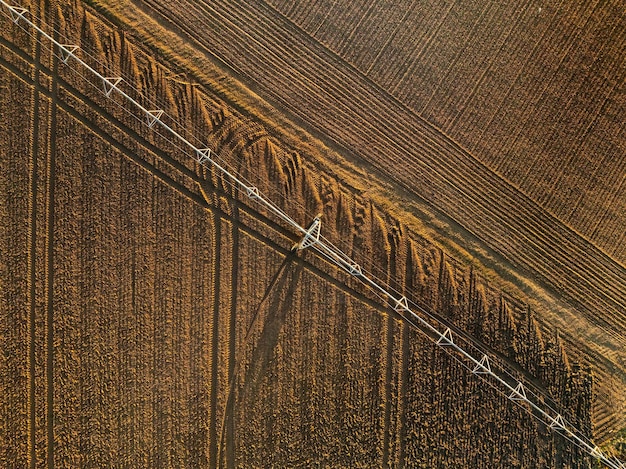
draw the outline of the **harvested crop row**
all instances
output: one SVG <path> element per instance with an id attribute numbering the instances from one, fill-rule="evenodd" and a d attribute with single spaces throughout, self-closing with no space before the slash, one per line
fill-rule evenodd
<path id="1" fill-rule="evenodd" d="M 520 119 L 519 110 L 527 107 L 528 103 L 534 103 L 529 109 L 545 100 L 536 101 L 541 93 L 534 93 L 536 83 L 547 73 L 545 63 L 560 63 L 548 54 L 533 53 L 529 41 L 556 42 L 542 36 L 547 30 L 554 38 L 563 13 L 551 17 L 552 25 L 543 19 L 541 23 L 546 26 L 538 31 L 521 27 L 537 14 L 535 9 L 520 6 L 519 14 L 512 15 L 515 19 L 515 29 L 521 29 L 520 34 L 513 36 L 508 34 L 494 58 L 494 65 L 481 70 L 479 54 L 484 53 L 484 47 L 477 47 L 466 56 L 470 67 L 454 62 L 448 69 L 452 75 L 444 89 L 437 87 L 448 98 L 448 105 L 432 100 L 433 92 L 428 91 L 432 85 L 410 86 L 411 96 L 427 94 L 412 104 L 402 99 L 415 109 L 424 109 L 425 102 L 431 100 L 430 109 L 425 109 L 427 116 L 470 148 L 476 151 L 487 164 L 517 183 L 531 196 L 536 198 L 541 193 L 558 193 L 564 183 L 573 190 L 585 204 L 576 204 L 558 198 L 542 202 L 546 208 L 577 229 L 619 259 L 621 237 L 603 234 L 604 230 L 613 231 L 614 224 L 608 223 L 605 215 L 600 220 L 600 231 L 589 225 L 590 220 L 598 221 L 598 205 L 602 206 L 605 213 L 620 213 L 619 198 L 601 195 L 596 191 L 611 187 L 619 193 L 624 189 L 610 179 L 624 172 L 612 165 L 619 164 L 619 159 L 598 159 L 599 167 L 603 169 L 602 184 L 591 186 L 587 193 L 575 189 L 591 184 L 587 171 L 578 172 L 578 166 L 569 159 L 572 154 L 600 154 L 599 148 L 611 153 L 611 143 L 620 141 L 619 130 L 597 139 L 603 125 L 591 116 L 581 121 L 581 109 L 597 109 L 605 100 L 614 76 L 619 77 L 619 60 L 613 65 L 605 61 L 613 57 L 622 57 L 617 51 L 621 48 L 619 39 L 606 42 L 597 47 L 593 43 L 594 33 L 605 35 L 616 33 L 622 19 L 609 8 L 596 8 L 582 33 L 570 36 L 569 41 L 575 41 L 578 46 L 572 47 L 566 42 L 559 48 L 569 54 L 565 64 L 579 60 L 591 61 L 592 66 L 585 68 L 585 74 L 607 81 L 593 84 L 591 89 L 583 91 L 575 88 L 576 74 L 569 80 L 570 67 L 555 71 L 554 88 L 549 94 L 568 101 L 568 96 L 575 96 L 582 106 L 573 107 L 565 113 L 551 111 L 544 123 L 538 126 L 537 115 L 524 128 L 526 133 L 546 133 L 560 121 L 558 128 L 568 131 L 580 123 L 585 134 L 572 138 L 543 138 L 529 147 L 525 139 L 520 139 L 519 144 L 509 145 L 505 132 L 498 128 L 485 134 L 486 128 L 509 126 L 511 135 L 517 135 Z M 554 178 L 543 172 L 533 171 L 535 175 L 551 184 L 548 188 L 525 177 L 526 169 L 537 168 L 527 162 L 547 154 L 551 155 L 546 161 L 561 171 L 563 165 L 580 176 L 578 182 L 563 180 L 558 187 L 559 178 Z M 562 142 L 567 148 L 541 148 L 542 142 Z M 455 75 L 467 71 L 468 78 L 454 87 Z M 373 78 L 387 89 L 396 89 L 388 80 Z M 523 94 L 508 96 L 511 86 Z M 389 54 L 384 57 L 404 56 L 399 49 L 395 54 Z M 402 25 L 406 29 L 416 21 L 408 20 Z M 501 31 L 490 22 L 488 31 Z M 422 73 L 414 75 L 414 80 L 421 80 Z M 583 10 L 579 10 L 571 15 L 575 19 Z M 470 95 L 466 93 L 467 86 L 473 86 Z M 510 77 L 506 74 L 517 70 L 516 75 Z M 514 108 L 511 103 L 525 103 Z M 480 100 L 470 106 L 472 99 Z M 505 92 L 509 98 L 502 101 Z M 484 45 L 496 42 L 483 41 Z M 511 15 L 501 14 L 508 19 Z"/>
<path id="2" fill-rule="evenodd" d="M 566 295 L 589 311 L 593 310 L 597 304 L 605 304 L 609 314 L 619 318 L 620 304 L 624 304 L 622 269 L 609 258 L 563 225 L 539 210 L 534 204 L 428 126 L 416 129 L 416 121 L 408 119 L 409 113 L 388 100 L 383 102 L 384 94 L 371 94 L 356 74 L 342 68 L 342 64 L 332 57 L 327 57 L 326 66 L 330 63 L 343 73 L 343 82 L 332 81 L 334 74 L 320 75 L 313 72 L 325 51 L 308 43 L 293 30 L 280 29 L 289 27 L 266 11 L 245 12 L 237 10 L 234 4 L 226 11 L 215 5 L 198 12 L 198 17 L 211 22 L 203 25 L 204 30 L 217 32 L 210 42 L 210 50 L 229 56 L 229 61 L 239 60 L 239 67 L 246 67 L 242 72 L 254 77 L 259 68 L 246 60 L 252 52 L 262 54 L 253 62 L 262 64 L 264 80 L 272 76 L 278 85 L 267 91 L 276 99 L 316 127 L 324 130 L 350 148 L 357 150 L 377 166 L 381 163 L 373 152 L 377 150 L 396 162 L 398 168 L 405 167 L 408 158 L 412 166 L 401 173 L 393 169 L 388 171 L 390 175 L 464 221 L 466 226 L 511 259 L 537 271 L 546 266 L 541 273 L 549 282 L 559 284 L 558 278 L 580 278 L 570 284 L 563 285 Z M 277 22 L 271 29 L 273 35 L 257 34 L 247 26 L 245 33 L 260 44 L 289 37 L 290 50 L 271 42 L 263 49 L 238 48 L 240 34 L 236 34 L 238 21 L 252 22 L 252 15 L 260 15 L 269 23 Z M 502 247 L 508 238 L 515 239 L 522 249 L 519 253 Z M 302 114 L 296 102 L 305 102 L 312 113 Z M 431 197 L 420 188 L 439 184 Z M 425 139 L 419 156 L 415 152 L 421 135 Z M 577 260 L 584 257 L 590 261 L 588 270 Z M 298 95 L 292 94 L 300 81 L 304 87 Z M 386 122 L 394 123 L 394 130 L 380 121 L 383 114 Z M 272 51 L 274 46 L 281 50 L 280 60 Z M 419 166 L 429 173 L 427 178 L 419 174 Z M 531 238 L 535 248 L 524 248 Z M 448 157 L 441 159 L 437 154 L 442 152 Z M 468 204 L 458 204 L 458 200 L 465 200 Z M 589 298 L 594 298 L 594 306 L 590 305 Z M 289 61 L 290 54 L 295 54 L 293 61 Z M 530 257 L 526 261 L 520 253 Z"/>
<path id="3" fill-rule="evenodd" d="M 401 22 L 382 20 L 376 23 L 377 32 L 370 31 L 361 12 L 334 27 L 335 35 L 350 38 L 340 50 L 319 35 L 325 23 L 335 23 L 335 16 L 328 18 L 316 29 L 308 28 L 304 18 L 296 14 L 289 2 L 271 2 L 278 10 L 363 73 L 468 148 L 490 167 L 511 181 L 546 209 L 618 260 L 623 261 L 623 236 L 614 236 L 616 214 L 624 213 L 621 158 L 616 158 L 623 141 L 623 105 L 610 111 L 607 107 L 622 99 L 618 89 L 622 80 L 624 14 L 619 4 L 590 1 L 541 7 L 526 2 L 510 3 L 494 16 L 484 14 L 485 6 L 479 3 L 449 4 L 438 2 L 419 18 L 412 16 L 413 3 L 403 2 L 396 7 L 407 11 Z M 382 51 L 372 65 L 361 62 L 372 54 L 360 48 L 365 39 L 380 32 L 390 38 L 376 43 Z M 599 175 L 593 175 L 574 160 L 577 154 L 596 163 Z M 460 50 L 461 44 L 473 44 L 460 55 L 447 55 L 452 47 Z M 402 36 L 410 30 L 418 44 L 407 45 Z M 350 21 L 360 25 L 350 36 L 342 33 L 351 30 Z M 476 18 L 463 28 L 454 25 L 472 17 Z M 312 4 L 311 15 L 324 3 L 320 1 Z M 571 173 L 577 179 L 561 178 L 563 173 Z M 373 8 L 386 8 L 388 2 L 381 2 Z M 540 161 L 547 165 L 538 171 Z M 617 223 L 623 233 L 621 217 Z"/>
<path id="4" fill-rule="evenodd" d="M 27 84 L 2 70 L 0 74 L 0 106 L 8 111 L 0 114 L 0 129 L 6 129 L 1 138 L 0 165 L 3 169 L 0 175 L 0 310 L 0 348 L 3 352 L 0 357 L 0 438 L 4 443 L 0 452 L 0 460 L 16 461 L 16 465 L 25 466 L 32 450 L 32 427 L 35 409 L 31 400 L 35 378 L 32 373 L 33 348 L 32 337 L 35 318 L 33 300 L 30 290 L 36 280 L 31 273 L 30 264 L 32 260 L 29 254 L 31 234 L 31 206 L 33 195 L 31 191 L 32 145 L 29 128 L 39 116 L 34 95 Z M 11 108 L 14 99 L 19 105 Z"/>
<path id="5" fill-rule="evenodd" d="M 52 259 L 56 267 L 52 295 L 55 345 L 50 355 L 55 381 L 50 428 L 59 445 L 50 452 L 57 464 L 107 465 L 111 458 L 139 466 L 216 464 L 219 451 L 232 464 L 254 465 L 261 454 L 278 465 L 328 463 L 370 467 L 417 452 L 398 442 L 396 434 L 406 434 L 409 425 L 419 425 L 420 414 L 407 412 L 409 400 L 425 395 L 442 404 L 433 423 L 434 431 L 424 436 L 432 458 L 463 458 L 473 441 L 462 435 L 454 448 L 446 447 L 449 434 L 476 434 L 456 407 L 459 395 L 466 395 L 478 419 L 493 414 L 494 401 L 475 402 L 476 384 L 461 366 L 420 354 L 407 361 L 408 337 L 400 323 L 351 282 L 329 276 L 327 264 L 305 253 L 286 262 L 284 271 L 276 270 L 289 251 L 288 232 L 227 195 L 229 190 L 216 175 L 179 164 L 161 148 L 172 150 L 170 144 L 126 124 L 109 103 L 90 99 L 58 76 L 59 92 L 40 91 L 55 100 L 55 198 L 48 213 L 54 213 Z M 260 184 L 275 187 L 311 208 L 322 205 L 330 232 L 345 230 L 357 221 L 348 241 L 372 254 L 386 279 L 398 278 L 398 287 L 409 283 L 401 274 L 412 271 L 411 283 L 456 320 L 464 317 L 465 274 L 424 240 L 413 241 L 413 254 L 402 226 L 365 201 L 353 202 L 335 192 L 339 186 L 330 175 L 313 181 L 303 175 L 297 157 L 277 156 L 276 146 L 253 129 L 225 119 L 213 127 L 216 146 L 265 175 Z M 253 323 L 252 313 L 265 292 L 269 294 L 247 350 L 242 335 Z M 547 365 L 561 389 L 571 380 L 557 354 Z M 406 383 L 418 365 L 429 369 L 424 387 L 416 389 Z M 430 391 L 447 392 L 442 375 L 462 380 L 453 396 L 430 395 Z M 588 418 L 586 391 L 574 386 L 571 391 L 581 408 L 581 418 Z M 541 454 L 552 453 L 551 439 L 542 435 L 530 443 Z M 489 297 L 489 314 L 510 318 L 504 303 Z M 517 446 L 515 434 L 501 433 L 495 447 Z M 473 456 L 480 464 L 502 460 L 482 452 Z M 232 411 L 228 404 L 228 386 L 237 377 Z M 169 91 L 179 106 L 186 101 L 171 86 Z M 423 336 L 411 334 L 410 343 L 424 343 Z M 504 329 L 495 318 L 488 327 Z M 509 350 L 505 335 L 498 347 Z M 280 274 L 273 288 L 270 282 L 274 273 Z M 223 443 L 219 424 L 225 418 Z M 200 190 L 200 173 L 208 178 Z M 234 373 L 240 358 L 242 374 Z M 566 462 L 576 458 L 563 452 Z"/>

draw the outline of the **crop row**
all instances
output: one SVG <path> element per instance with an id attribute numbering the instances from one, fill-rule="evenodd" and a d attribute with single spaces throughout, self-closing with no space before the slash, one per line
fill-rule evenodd
<path id="1" fill-rule="evenodd" d="M 287 256 L 284 240 L 274 242 L 267 219 L 220 195 L 204 198 L 197 193 L 196 176 L 125 123 L 120 111 L 110 113 L 56 76 L 57 92 L 42 90 L 38 98 L 54 103 L 48 117 L 54 124 L 45 141 L 54 178 L 34 187 L 49 194 L 43 205 L 47 219 L 36 234 L 46 243 L 46 254 L 34 269 L 48 278 L 31 299 L 49 307 L 45 334 L 31 338 L 31 348 L 48 347 L 32 364 L 54 381 L 30 396 L 50 404 L 47 427 L 36 431 L 54 438 L 56 450 L 50 452 L 57 466 L 101 467 L 120 461 L 137 467 L 214 465 L 219 455 L 237 465 L 308 465 L 339 460 L 346 465 L 369 467 L 426 457 L 423 447 L 434 461 L 467 463 L 468 453 L 479 466 L 483 458 L 503 467 L 515 465 L 519 454 L 507 450 L 494 456 L 484 447 L 487 439 L 502 448 L 536 447 L 522 461 L 551 460 L 563 454 L 562 441 L 545 439 L 527 416 L 510 407 L 497 422 L 492 417 L 508 400 L 485 392 L 481 400 L 472 376 L 390 315 L 368 296 L 326 274 L 324 262 Z M 477 330 L 494 329 L 484 340 L 505 332 L 492 346 L 517 361 L 510 339 L 517 327 L 505 303 L 487 294 L 481 307 L 467 290 L 472 282 L 436 249 L 405 240 L 401 227 L 365 203 L 345 202 L 341 211 L 333 201 L 341 199 L 330 179 L 305 180 L 296 160 L 281 156 L 284 166 L 277 164 L 275 147 L 252 129 L 237 129 L 233 120 L 224 119 L 213 129 L 217 147 L 249 153 L 245 165 L 258 166 L 267 179 L 289 191 L 304 204 L 321 205 L 354 244 L 371 253 L 386 277 L 416 288 L 454 322 L 474 323 Z M 581 419 L 587 415 L 589 388 L 571 381 L 566 366 L 558 354 L 547 354 L 547 370 L 557 393 L 579 402 Z M 24 326 L 7 332 L 9 346 L 25 347 Z M 23 431 L 25 417 L 20 413 L 5 420 Z M 535 333 L 533 354 L 545 351 Z M 24 260 L 31 246 L 23 246 L 15 251 Z M 29 158 L 24 157 L 18 174 L 24 175 Z M 511 431 L 497 432 L 504 422 L 511 422 Z M 22 397 L 22 382 L 10 380 Z M 5 187 L 24 187 L 24 179 Z M 38 451 L 53 440 L 37 442 Z M 351 218 L 360 226 L 351 233 Z M 412 271 L 411 282 L 401 274 Z M 153 140 L 168 149 L 167 141 Z M 460 437 L 450 443 L 450 433 Z"/>
<path id="2" fill-rule="evenodd" d="M 228 8 L 212 5 L 188 6 L 196 11 L 194 29 L 207 32 L 198 39 L 207 43 L 207 49 L 220 56 L 226 56 L 237 71 L 257 82 L 276 103 L 300 117 L 372 163 L 399 183 L 423 197 L 461 222 L 465 227 L 513 262 L 536 272 L 550 284 L 562 286 L 564 295 L 593 318 L 600 305 L 606 312 L 596 320 L 619 336 L 623 333 L 615 324 L 624 318 L 620 310 L 625 303 L 624 269 L 569 228 L 544 212 L 532 201 L 478 162 L 454 143 L 382 92 L 373 88 L 336 57 L 306 40 L 298 31 L 260 6 L 253 11 L 245 11 L 234 2 Z M 255 29 L 248 26 L 256 21 L 272 27 Z M 164 9 L 176 22 L 176 8 Z"/>
<path id="3" fill-rule="evenodd" d="M 479 159 L 518 187 L 541 206 L 623 263 L 624 190 L 622 158 L 615 158 L 623 144 L 624 101 L 618 89 L 623 78 L 624 17 L 610 5 L 597 5 L 593 2 L 566 3 L 550 8 L 538 8 L 530 2 L 503 5 L 471 4 L 442 4 L 416 14 L 417 4 L 400 1 L 394 10 L 406 12 L 401 20 L 385 15 L 390 2 L 381 2 L 332 14 L 338 7 L 331 2 L 319 1 L 302 8 L 289 2 L 271 2 L 277 10 L 414 111 L 436 125 L 475 154 Z M 371 9 L 381 13 L 370 23 Z"/>
<path id="4" fill-rule="evenodd" d="M 30 337 L 33 332 L 35 311 L 31 307 L 32 299 L 30 292 L 35 280 L 31 274 L 30 239 L 30 204 L 32 200 L 30 180 L 31 176 L 28 154 L 32 152 L 32 140 L 18 136 L 28 136 L 31 123 L 37 119 L 33 96 L 27 84 L 0 69 L 0 106 L 3 110 L 0 117 L 0 127 L 3 131 L 0 140 L 0 163 L 3 169 L 0 176 L 0 296 L 0 368 L 0 438 L 3 442 L 0 452 L 0 461 L 15 461 L 16 466 L 26 466 L 32 441 L 33 403 L 29 400 L 32 388 L 35 384 L 31 366 L 34 350 L 31 345 Z M 19 104 L 12 108 L 14 102 Z"/>
<path id="5" fill-rule="evenodd" d="M 565 290 L 569 289 L 569 293 L 579 297 L 587 295 L 601 295 L 601 290 L 605 286 L 601 284 L 596 287 L 589 287 L 586 291 L 581 289 L 579 285 L 574 282 L 565 281 L 565 279 L 570 279 L 568 275 L 562 273 L 557 277 L 554 273 L 553 265 L 549 266 L 546 266 L 542 263 L 538 263 L 540 268 L 544 269 L 542 273 L 547 276 L 551 276 L 557 280 L 559 285 L 562 286 Z M 528 255 L 526 247 L 520 240 L 511 244 L 509 240 L 511 232 L 507 233 L 505 229 L 504 235 L 501 236 L 499 242 L 503 244 L 509 254 L 516 255 L 527 264 L 532 264 L 532 259 L 534 253 L 536 258 L 536 253 L 530 252 L 530 260 L 523 258 Z M 220 40 L 225 39 L 228 32 L 226 17 L 225 16 L 223 21 L 218 21 L 211 25 L 211 28 L 201 27 L 201 25 L 195 25 L 201 30 L 218 30 L 217 40 L 211 43 L 211 50 L 215 50 L 215 48 L 219 46 Z M 314 115 L 324 117 L 324 108 L 318 109 L 315 106 L 325 106 L 332 105 L 332 103 L 323 103 L 324 94 L 319 90 L 316 99 L 312 99 L 306 103 L 309 104 L 309 109 L 313 109 L 315 111 L 321 111 Z M 236 40 L 227 40 L 229 51 L 240 60 L 246 59 L 246 49 L 242 49 L 235 53 L 237 44 Z M 478 218 L 476 213 L 469 212 L 468 218 L 479 219 L 477 220 L 483 222 L 483 226 L 490 226 L 495 229 L 501 228 L 502 221 L 498 220 L 492 221 L 490 224 L 488 218 L 482 219 Z M 375 134 L 376 132 L 371 133 L 367 127 L 367 123 L 362 120 L 358 123 L 365 129 L 363 132 L 363 141 L 367 138 L 371 141 L 369 137 Z M 566 228 L 556 223 L 557 227 L 562 229 L 563 233 L 557 233 L 561 235 L 561 239 L 566 236 L 569 238 L 573 233 Z M 305 52 L 302 52 L 297 59 L 293 58 L 295 63 L 303 61 L 311 55 Z M 549 222 L 545 220 L 545 214 L 540 213 L 538 217 L 544 226 L 543 227 L 545 230 L 546 225 L 550 225 L 553 221 Z M 598 256 L 600 262 L 607 262 L 610 268 L 611 266 L 611 261 L 606 259 L 601 253 L 595 251 L 595 255 Z M 547 256 L 549 259 L 555 249 L 551 247 L 549 248 L 546 247 L 541 254 Z M 287 77 L 288 80 L 292 78 L 288 72 L 292 69 L 283 67 L 282 70 L 281 77 Z M 275 66 L 271 69 L 267 69 L 266 72 L 265 78 L 271 77 L 271 72 L 281 68 Z M 530 204 L 522 197 L 523 201 L 527 202 L 526 205 L 530 205 L 529 209 L 532 215 L 532 209 L 537 209 L 531 202 Z M 508 206 L 504 211 L 509 210 L 509 213 L 513 213 L 514 209 L 513 206 L 517 207 L 517 204 L 513 203 L 510 208 Z M 518 227 L 513 227 L 513 229 L 506 227 L 513 232 L 513 236 L 521 229 Z M 559 248 L 561 247 L 566 243 L 555 241 L 554 247 Z M 509 187 L 504 187 L 507 189 L 517 197 L 522 194 L 517 193 Z M 451 191 L 448 202 L 455 199 L 455 193 Z M 297 96 L 293 96 L 293 100 L 305 98 L 301 94 Z M 432 182 L 433 178 L 431 177 L 426 177 L 424 183 Z M 340 114 L 338 114 L 333 116 L 333 117 L 341 119 L 345 117 Z M 468 180 L 463 181 L 465 187 L 471 184 Z M 377 146 L 370 143 L 366 148 L 369 149 Z M 248 24 L 253 24 L 254 20 L 251 15 Z M 278 60 L 280 59 L 280 56 L 273 55 L 272 58 Z M 278 87 L 278 89 L 289 90 L 288 85 L 282 88 Z M 596 274 L 590 269 L 586 271 L 592 275 Z M 261 60 L 257 63 L 265 63 L 270 61 Z M 282 53 L 288 53 L 289 51 L 283 48 Z M 444 187 L 441 189 L 450 190 L 450 187 Z M 590 248 L 590 246 L 585 246 L 583 241 L 583 248 Z M 349 96 L 348 92 L 344 92 L 344 96 Z M 594 250 L 591 246 L 591 253 L 594 254 Z M 346 123 L 346 120 L 342 120 L 342 125 Z M 324 120 L 320 125 L 327 124 Z M 246 34 L 251 34 L 252 32 L 248 30 Z M 600 322 L 604 325 L 606 324 L 601 319 Z M 489 195 L 493 195 L 493 191 L 490 191 Z M 609 325 L 613 329 L 616 325 Z M 583 240 L 574 239 L 574 240 L 579 242 Z M 571 266 L 577 267 L 574 262 Z M 456 148 L 452 145 L 453 152 Z M 278 31 L 275 27 L 272 31 Z M 377 147 L 382 148 L 383 144 Z M 465 207 L 455 207 L 456 209 Z M 566 250 L 569 246 L 565 245 Z M 611 288 L 612 284 L 607 285 Z M 388 143 L 392 145 L 393 141 Z M 502 199 L 497 198 L 499 202 Z M 571 241 L 568 239 L 567 244 Z M 285 106 L 289 105 L 285 102 Z M 459 188 L 451 188 L 455 190 Z M 613 269 L 616 265 L 612 265 Z M 586 286 L 584 282 L 582 286 Z M 352 118 L 352 115 L 347 117 Z M 479 201 L 483 199 L 478 198 Z M 619 289 L 619 283 L 617 283 L 618 287 Z M 237 18 L 233 18 L 234 21 Z M 256 70 L 259 67 L 255 67 Z M 493 204 L 497 207 L 497 204 Z M 583 269 L 585 266 L 583 263 Z"/>

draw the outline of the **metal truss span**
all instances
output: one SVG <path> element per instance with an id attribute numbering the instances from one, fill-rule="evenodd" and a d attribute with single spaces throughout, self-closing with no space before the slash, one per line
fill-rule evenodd
<path id="1" fill-rule="evenodd" d="M 234 171 L 219 163 L 217 156 L 210 148 L 195 145 L 173 128 L 175 121 L 167 116 L 163 109 L 148 109 L 121 87 L 126 83 L 123 77 L 103 75 L 78 56 L 80 46 L 59 42 L 28 18 L 29 11 L 22 7 L 12 5 L 0 0 L 5 15 L 10 16 L 11 20 L 39 42 L 41 36 L 52 45 L 52 51 L 66 67 L 85 70 L 97 82 L 103 95 L 108 98 L 118 95 L 123 98 L 130 111 L 140 114 L 148 128 L 162 128 L 182 145 L 186 154 L 202 166 L 218 170 L 232 186 L 246 194 L 248 198 L 296 231 L 302 239 L 291 248 L 297 250 L 309 249 L 368 287 L 406 321 L 443 349 L 475 375 L 507 397 L 511 402 L 523 408 L 538 420 L 608 467 L 614 469 L 626 469 L 626 464 L 606 454 L 542 399 L 531 391 L 530 386 L 506 371 L 502 365 L 495 366 L 495 359 L 480 351 L 480 345 L 467 335 L 461 336 L 472 346 L 460 346 L 450 327 L 435 327 L 443 324 L 429 312 L 386 285 L 372 274 L 364 271 L 358 263 L 321 235 L 321 216 L 315 217 L 308 227 L 303 227 L 261 192 Z"/>

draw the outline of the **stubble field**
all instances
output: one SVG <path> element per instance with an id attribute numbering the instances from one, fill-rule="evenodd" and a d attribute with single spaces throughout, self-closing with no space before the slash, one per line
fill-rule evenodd
<path id="1" fill-rule="evenodd" d="M 0 181 L 1 388 L 0 458 L 17 467 L 309 467 L 313 465 L 343 467 L 405 466 L 420 467 L 588 467 L 589 459 L 483 383 L 385 307 L 380 300 L 310 253 L 291 254 L 295 234 L 257 209 L 216 174 L 205 169 L 94 88 L 2 16 L 0 44 L 0 154 L 3 170 Z M 467 331 L 504 362 L 521 370 L 568 411 L 568 417 L 590 435 L 593 379 L 588 365 L 571 362 L 558 336 L 543 330 L 526 304 L 494 288 L 480 275 L 401 223 L 330 172 L 319 174 L 306 156 L 276 140 L 268 130 L 210 91 L 178 79 L 177 73 L 81 3 L 44 5 L 29 5 L 35 17 L 43 18 L 154 100 L 186 127 L 195 127 L 233 168 L 253 181 L 304 225 L 313 213 L 322 212 L 326 237 L 343 240 L 346 250 L 379 275 L 459 329 Z"/>
<path id="2" fill-rule="evenodd" d="M 617 3 L 580 2 L 542 8 L 525 1 L 510 5 L 403 2 L 354 2 L 348 7 L 322 1 L 305 6 L 292 2 L 199 2 L 151 0 L 141 3 L 164 24 L 219 61 L 279 109 L 353 155 L 358 164 L 368 164 L 384 178 L 436 208 L 501 257 L 508 267 L 537 283 L 576 312 L 574 322 L 545 315 L 546 328 L 560 321 L 566 341 L 592 348 L 582 353 L 597 367 L 607 388 L 601 390 L 594 410 L 596 430 L 602 439 L 626 425 L 624 389 L 626 277 L 623 254 L 625 191 L 623 68 L 624 14 Z"/>

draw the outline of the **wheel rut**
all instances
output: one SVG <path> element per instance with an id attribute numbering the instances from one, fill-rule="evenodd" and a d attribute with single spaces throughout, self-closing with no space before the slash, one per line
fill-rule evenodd
<path id="1" fill-rule="evenodd" d="M 38 89 L 33 88 L 33 110 L 32 127 L 33 131 L 31 152 L 30 195 L 30 217 L 29 274 L 29 393 L 29 469 L 35 469 L 36 465 L 36 355 L 36 312 L 37 282 L 36 278 L 37 262 L 37 250 L 38 182 L 39 174 L 38 167 L 40 116 L 40 98 Z M 38 64 L 41 52 L 41 46 L 38 42 L 35 48 L 35 63 Z M 39 67 L 36 66 L 34 72 L 34 82 L 39 83 Z"/>

